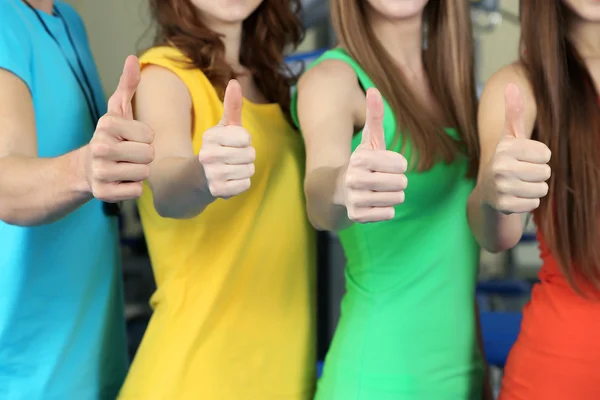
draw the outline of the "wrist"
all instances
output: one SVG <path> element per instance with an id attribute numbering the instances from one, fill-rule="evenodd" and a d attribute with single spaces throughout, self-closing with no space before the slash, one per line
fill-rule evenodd
<path id="1" fill-rule="evenodd" d="M 86 145 L 71 153 L 68 173 L 70 174 L 74 191 L 88 195 L 93 195 L 91 185 L 89 181 L 87 172 L 88 164 L 89 146 Z"/>
<path id="2" fill-rule="evenodd" d="M 346 207 L 346 194 L 345 179 L 347 170 L 347 166 L 343 166 L 337 171 L 335 184 L 334 189 L 334 194 L 333 199 L 335 205 L 340 206 Z"/>

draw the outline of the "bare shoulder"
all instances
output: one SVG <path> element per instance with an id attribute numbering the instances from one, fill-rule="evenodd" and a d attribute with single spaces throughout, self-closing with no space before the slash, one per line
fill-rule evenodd
<path id="1" fill-rule="evenodd" d="M 507 85 L 513 83 L 519 87 L 523 101 L 525 122 L 525 126 L 528 136 L 533 130 L 537 114 L 536 103 L 532 87 L 528 77 L 522 65 L 518 62 L 505 66 L 492 75 L 486 83 L 480 101 L 478 115 L 478 122 L 480 135 L 485 135 L 489 132 L 498 130 L 496 129 L 487 129 L 488 127 L 503 126 L 505 118 L 505 92 Z"/>
<path id="2" fill-rule="evenodd" d="M 536 115 L 536 102 L 531 84 L 524 68 L 520 63 L 516 62 L 502 68 L 492 75 L 485 85 L 481 98 L 481 102 L 502 103 L 502 110 L 504 107 L 504 93 L 507 85 L 514 82 L 519 88 L 523 98 L 526 114 L 531 115 Z"/>
<path id="3" fill-rule="evenodd" d="M 360 115 L 360 111 L 364 106 L 364 94 L 360 86 L 357 75 L 351 66 L 341 60 L 325 60 L 307 71 L 301 78 L 298 84 L 298 103 L 300 118 L 302 123 L 302 115 L 308 116 L 309 113 L 311 119 L 320 116 L 348 116 L 352 122 Z"/>

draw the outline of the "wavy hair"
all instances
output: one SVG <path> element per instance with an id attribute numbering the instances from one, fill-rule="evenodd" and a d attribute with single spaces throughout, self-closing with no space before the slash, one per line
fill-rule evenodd
<path id="1" fill-rule="evenodd" d="M 304 31 L 300 17 L 301 5 L 300 0 L 264 0 L 260 5 L 243 23 L 242 42 L 240 58 L 242 64 L 251 74 L 257 87 L 270 103 L 278 103 L 286 116 L 290 120 L 290 90 L 298 78 L 285 63 L 284 56 L 285 51 L 298 46 L 304 36 Z M 196 8 L 190 0 L 149 0 L 152 16 L 158 26 L 153 46 L 173 46 L 182 51 L 190 61 L 188 67 L 200 69 L 207 77 L 222 98 L 228 81 L 236 77 L 232 67 L 225 61 L 225 47 L 221 35 L 211 30 L 199 18 Z"/>
<path id="2" fill-rule="evenodd" d="M 428 170 L 438 161 L 451 162 L 460 151 L 466 153 L 470 162 L 470 175 L 475 175 L 478 167 L 480 150 L 476 124 L 477 99 L 474 66 L 474 48 L 470 9 L 470 2 L 463 0 L 430 0 L 426 6 L 423 17 L 427 27 L 427 45 L 423 57 L 433 93 L 441 106 L 442 116 L 432 115 L 425 105 L 417 101 L 406 78 L 400 73 L 392 58 L 376 37 L 366 17 L 367 0 L 331 0 L 331 13 L 334 27 L 340 43 L 368 74 L 389 104 L 397 120 L 396 143 L 404 136 L 408 136 L 418 155 L 417 170 Z M 458 143 L 444 132 L 445 124 L 458 128 L 463 142 Z"/>
<path id="3" fill-rule="evenodd" d="M 549 181 L 549 194 L 541 200 L 540 206 L 534 214 L 546 241 L 559 262 L 560 268 L 573 288 L 580 291 L 576 277 L 581 277 L 600 289 L 600 230 L 598 223 L 600 216 L 600 109 L 597 91 L 590 73 L 572 41 L 569 16 L 571 12 L 561 0 L 521 0 L 521 62 L 531 83 L 536 101 L 537 117 L 533 138 L 546 144 L 552 152 L 551 166 L 552 176 Z"/>

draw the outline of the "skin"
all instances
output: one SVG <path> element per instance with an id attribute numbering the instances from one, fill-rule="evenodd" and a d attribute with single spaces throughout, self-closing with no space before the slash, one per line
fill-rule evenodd
<path id="1" fill-rule="evenodd" d="M 220 123 L 203 134 L 203 145 L 199 154 L 193 154 L 191 131 L 193 126 L 192 99 L 184 83 L 172 71 L 156 66 L 149 66 L 144 69 L 135 104 L 135 114 L 138 119 L 153 127 L 156 134 L 155 142 L 156 158 L 152 164 L 149 183 L 153 193 L 156 210 L 163 217 L 183 219 L 198 215 L 217 198 L 230 198 L 249 190 L 254 172 L 255 150 L 251 145 L 251 135 L 241 126 L 242 91 L 251 102 L 266 103 L 265 99 L 254 84 L 250 76 L 239 61 L 243 22 L 263 1 L 203 0 L 193 0 L 202 21 L 211 29 L 223 35 L 225 46 L 226 61 L 241 77 L 229 83 L 224 103 L 225 111 Z"/>
<path id="2" fill-rule="evenodd" d="M 490 252 L 501 252 L 514 247 L 519 241 L 523 232 L 523 215 L 536 209 L 548 191 L 547 181 L 552 174 L 548 164 L 551 154 L 547 146 L 531 139 L 537 115 L 535 100 L 531 86 L 519 64 L 514 64 L 497 72 L 487 83 L 480 102 L 478 120 L 482 155 L 478 183 L 468 201 L 468 214 L 471 227 L 479 243 Z M 598 89 L 600 85 L 600 0 L 565 0 L 565 4 L 573 11 L 571 36 L 591 73 Z"/>
<path id="3" fill-rule="evenodd" d="M 57 158 L 39 158 L 38 154 L 33 101 L 27 85 L 10 72 L 0 69 L 0 130 L 0 220 L 13 225 L 32 226 L 50 223 L 62 218 L 94 197 L 107 202 L 116 202 L 139 197 L 142 191 L 142 181 L 149 176 L 149 164 L 155 155 L 152 146 L 154 133 L 146 124 L 132 120 L 131 101 L 139 81 L 139 70 L 136 57 L 130 57 L 126 62 L 119 86 L 109 101 L 107 114 L 100 119 L 92 140 L 88 145 Z M 42 12 L 52 11 L 53 1 L 38 1 L 31 3 Z"/>
<path id="4" fill-rule="evenodd" d="M 326 60 L 304 74 L 299 83 L 298 112 L 307 151 L 307 162 L 305 184 L 308 215 L 313 225 L 319 230 L 340 231 L 355 222 L 373 222 L 393 219 L 395 206 L 404 202 L 404 190 L 408 183 L 405 175 L 406 159 L 400 154 L 385 150 L 383 139 L 369 147 L 364 144 L 351 153 L 351 142 L 355 132 L 364 128 L 367 123 L 367 114 L 384 114 L 379 108 L 379 93 L 372 93 L 373 100 L 368 102 L 353 70 L 346 63 L 336 60 Z M 422 61 L 422 12 L 428 1 L 424 0 L 407 2 L 391 0 L 370 0 L 368 4 L 368 19 L 377 37 L 412 84 L 414 92 L 434 108 L 436 102 L 432 95 Z"/>
<path id="5" fill-rule="evenodd" d="M 385 150 L 383 131 L 383 107 L 381 97 L 377 90 L 371 90 L 365 95 L 352 68 L 342 61 L 326 60 L 305 73 L 299 82 L 298 93 L 298 114 L 306 145 L 307 157 L 305 185 L 308 215 L 313 225 L 320 230 L 337 231 L 345 228 L 356 222 L 362 223 L 388 220 L 394 218 L 394 206 L 404 202 L 404 191 L 408 183 L 405 174 L 407 161 L 401 154 Z M 422 60 L 422 12 L 429 1 L 368 0 L 368 19 L 377 37 L 400 69 L 407 77 L 415 94 L 423 99 L 423 103 L 431 105 L 433 112 L 438 108 L 437 101 L 432 94 Z M 363 128 L 362 142 L 355 151 L 351 152 L 351 143 L 354 133 Z M 491 386 L 486 378 L 483 399 L 492 399 Z M 481 349 L 481 335 L 478 322 L 478 338 Z"/>

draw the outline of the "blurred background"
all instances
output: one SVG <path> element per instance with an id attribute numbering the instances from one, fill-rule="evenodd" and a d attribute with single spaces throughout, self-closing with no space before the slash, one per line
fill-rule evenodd
<path id="1" fill-rule="evenodd" d="M 521 243 L 509 253 L 494 255 L 483 253 L 477 294 L 482 317 L 488 362 L 496 367 L 494 378 L 498 381 L 507 352 L 518 330 L 522 305 L 527 301 L 531 287 L 541 263 L 538 257 L 537 245 L 531 224 Z M 111 94 L 116 87 L 125 58 L 131 54 L 138 54 L 151 45 L 153 36 L 146 0 L 66 0 L 77 9 L 86 24 L 92 48 L 107 95 Z M 473 19 L 475 26 L 477 80 L 480 87 L 496 70 L 517 58 L 519 33 L 518 20 L 518 0 L 482 0 L 471 1 Z M 128 322 L 130 333 L 130 353 L 134 354 L 151 312 L 147 302 L 154 289 L 154 283 L 134 202 L 126 205 L 123 220 L 123 248 Z M 344 256 L 334 234 L 321 234 L 319 238 L 319 359 L 323 359 L 339 316 L 339 304 L 344 291 Z M 306 38 L 297 52 L 291 55 L 289 62 L 299 67 L 309 62 L 324 49 L 336 45 L 328 15 L 329 2 L 325 0 L 305 0 L 304 19 L 307 30 Z"/>

